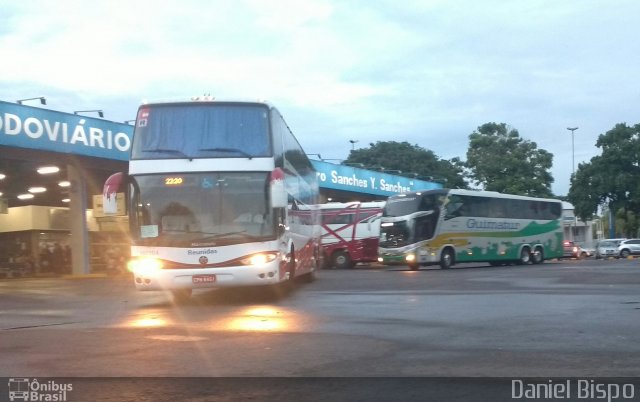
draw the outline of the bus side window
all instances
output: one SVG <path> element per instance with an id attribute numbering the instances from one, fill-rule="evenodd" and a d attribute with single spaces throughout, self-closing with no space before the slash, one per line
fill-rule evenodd
<path id="1" fill-rule="evenodd" d="M 463 204 L 460 202 L 449 202 L 446 206 L 445 220 L 451 219 L 456 217 L 461 216 L 461 208 Z"/>
<path id="2" fill-rule="evenodd" d="M 340 214 L 325 216 L 323 216 L 323 223 L 326 224 L 338 224 L 342 225 L 349 224 L 353 223 L 354 215 L 356 215 L 352 213 L 348 213 L 346 214 Z"/>
<path id="3" fill-rule="evenodd" d="M 501 199 L 492 199 L 488 202 L 490 202 L 490 217 L 497 218 L 505 218 L 508 216 L 507 211 L 508 206 L 507 203 L 508 200 Z"/>

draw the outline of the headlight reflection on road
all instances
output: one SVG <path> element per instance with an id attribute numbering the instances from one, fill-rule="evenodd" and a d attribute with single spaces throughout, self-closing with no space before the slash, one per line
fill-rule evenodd
<path id="1" fill-rule="evenodd" d="M 149 313 L 151 314 L 146 314 L 141 317 L 137 317 L 124 324 L 129 327 L 143 328 L 156 327 L 163 327 L 169 324 L 167 320 L 161 317 L 156 313 Z"/>
<path id="2" fill-rule="evenodd" d="M 291 331 L 295 326 L 295 320 L 281 308 L 277 308 L 266 306 L 248 308 L 240 312 L 237 317 L 231 318 L 224 323 L 224 330 L 235 331 L 265 332 L 272 331 Z"/>

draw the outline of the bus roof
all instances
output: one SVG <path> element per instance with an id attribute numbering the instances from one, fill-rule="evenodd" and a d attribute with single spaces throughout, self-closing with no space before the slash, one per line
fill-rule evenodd
<path id="1" fill-rule="evenodd" d="M 267 101 L 263 99 L 218 99 L 209 95 L 205 95 L 203 96 L 195 96 L 188 98 L 180 98 L 148 100 L 143 101 L 140 107 L 155 105 L 178 104 L 210 103 L 229 104 L 257 104 L 264 105 L 270 108 L 275 107 Z"/>
<path id="2" fill-rule="evenodd" d="M 562 202 L 561 200 L 552 198 L 543 198 L 509 194 L 492 191 L 476 190 L 454 189 L 435 189 L 431 190 L 416 191 L 394 195 L 389 197 L 394 199 L 409 196 L 413 196 L 425 194 L 437 194 L 460 195 L 484 197 L 502 198 L 517 199 L 528 200 L 549 201 Z"/>
<path id="3" fill-rule="evenodd" d="M 338 202 L 331 202 L 319 205 L 320 209 L 338 209 L 355 208 L 359 205 L 360 208 L 381 208 L 385 207 L 386 201 L 368 201 L 366 202 L 354 201 L 352 202 L 348 202 L 344 203 Z"/>

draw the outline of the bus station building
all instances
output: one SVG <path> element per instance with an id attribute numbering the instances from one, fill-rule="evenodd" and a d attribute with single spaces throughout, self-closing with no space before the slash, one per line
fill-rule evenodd
<path id="1" fill-rule="evenodd" d="M 86 275 L 105 272 L 114 261 L 128 254 L 128 221 L 126 216 L 105 216 L 101 205 L 103 184 L 110 175 L 117 172 L 126 172 L 133 135 L 133 125 L 73 113 L 69 113 L 4 101 L 0 101 L 0 277 L 23 273 L 51 275 L 59 274 Z M 340 202 L 384 200 L 390 195 L 410 191 L 442 188 L 442 184 L 373 170 L 312 159 L 312 163 L 317 172 L 322 202 Z"/>

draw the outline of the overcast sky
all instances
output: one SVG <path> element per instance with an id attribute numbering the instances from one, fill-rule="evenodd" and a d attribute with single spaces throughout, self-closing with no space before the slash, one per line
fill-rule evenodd
<path id="1" fill-rule="evenodd" d="M 479 0 L 461 1 L 238 0 L 66 1 L 0 0 L 0 100 L 8 101 L 46 95 L 49 108 L 65 112 L 103 108 L 107 119 L 121 121 L 135 118 L 136 109 L 143 100 L 182 99 L 207 93 L 222 99 L 266 99 L 278 107 L 307 153 L 320 153 L 324 159 L 346 159 L 353 145 L 365 148 L 378 141 L 405 141 L 433 151 L 441 158 L 466 157 L 469 135 L 485 122 L 505 123 L 518 130 L 521 136 L 554 154 L 554 194 L 567 194 L 572 166 L 571 134 L 566 127 L 575 127 L 575 166 L 601 153 L 595 146 L 596 138 L 618 123 L 640 124 L 640 23 L 640 1 Z"/>

